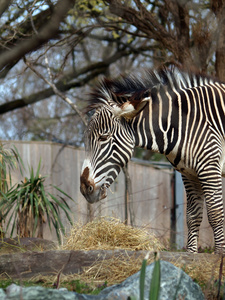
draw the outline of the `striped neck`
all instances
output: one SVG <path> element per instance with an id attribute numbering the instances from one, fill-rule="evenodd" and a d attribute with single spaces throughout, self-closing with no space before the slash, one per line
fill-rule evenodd
<path id="1" fill-rule="evenodd" d="M 136 117 L 132 119 L 131 126 L 134 134 L 135 142 L 135 146 L 150 150 L 156 152 L 160 153 L 165 154 L 169 151 L 170 146 L 167 142 L 173 138 L 174 131 L 169 130 L 169 123 L 167 129 L 163 129 L 161 122 L 157 116 L 159 112 L 154 111 L 154 118 L 153 116 L 151 100 L 146 106 L 144 110 Z"/>

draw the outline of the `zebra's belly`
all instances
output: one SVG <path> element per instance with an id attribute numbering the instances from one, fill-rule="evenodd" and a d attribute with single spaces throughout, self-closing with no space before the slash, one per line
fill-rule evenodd
<path id="1" fill-rule="evenodd" d="M 197 177 L 197 173 L 196 173 L 195 169 L 191 168 L 191 167 L 186 165 L 183 160 L 180 160 L 180 161 L 177 166 L 176 164 L 175 166 L 174 162 L 175 156 L 171 155 L 167 156 L 167 158 L 177 171 L 189 178 L 192 178 L 193 179 Z"/>
<path id="2" fill-rule="evenodd" d="M 191 179 L 191 178 L 194 179 L 192 178 L 197 178 L 197 174 L 195 170 L 191 168 L 186 167 L 184 164 L 180 163 L 174 168 L 182 174 Z M 225 177 L 225 161 L 223 164 L 221 175 L 224 177 Z"/>
<path id="3" fill-rule="evenodd" d="M 180 163 L 174 168 L 182 174 L 189 178 L 196 178 L 197 176 L 196 171 L 193 169 L 186 166 L 181 162 L 182 163 Z"/>
<path id="4" fill-rule="evenodd" d="M 197 178 L 198 177 L 196 172 L 195 169 L 196 168 L 192 168 L 184 163 L 185 159 L 183 157 L 183 161 L 182 158 L 178 164 L 179 165 L 175 165 L 174 162 L 175 156 L 171 155 L 168 155 L 167 158 L 171 163 L 177 171 L 178 171 L 182 174 L 191 179 Z M 224 178 L 225 176 L 225 140 L 222 146 L 222 152 L 221 157 L 219 162 L 221 169 L 221 174 Z"/>

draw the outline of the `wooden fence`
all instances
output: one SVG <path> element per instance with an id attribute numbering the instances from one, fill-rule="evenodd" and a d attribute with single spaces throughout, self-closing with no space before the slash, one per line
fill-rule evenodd
<path id="1" fill-rule="evenodd" d="M 28 142 L 14 141 L 12 142 L 2 142 L 7 147 L 16 146 L 26 166 L 32 166 L 36 171 L 40 158 L 42 161 L 41 175 L 49 175 L 46 184 L 52 184 L 58 186 L 72 197 L 75 201 L 68 200 L 71 210 L 73 221 L 85 223 L 90 220 L 90 217 L 103 216 L 112 216 L 123 221 L 125 220 L 125 207 L 124 203 L 125 187 L 124 175 L 122 171 L 108 191 L 108 198 L 90 206 L 83 197 L 80 192 L 80 172 L 84 158 L 84 149 L 79 149 L 69 146 L 47 142 Z M 129 220 L 132 220 L 134 226 L 146 226 L 152 230 L 158 236 L 167 240 L 172 240 L 177 243 L 182 247 L 186 240 L 187 231 L 186 226 L 186 206 L 185 199 L 177 204 L 175 194 L 174 172 L 171 167 L 163 166 L 151 166 L 145 162 L 139 163 L 131 161 L 128 166 L 130 176 L 132 184 L 132 201 L 129 206 Z M 200 245 L 205 246 L 213 245 L 213 239 L 212 232 L 207 220 L 206 214 L 204 212 L 204 219 L 201 226 Z M 44 230 L 44 238 L 56 240 L 55 232 L 50 232 L 46 224 Z M 13 174 L 13 181 L 18 183 L 22 178 L 18 171 Z M 67 222 L 65 216 L 62 216 L 68 235 L 70 230 L 70 226 Z M 28 168 L 24 175 L 29 176 Z"/>

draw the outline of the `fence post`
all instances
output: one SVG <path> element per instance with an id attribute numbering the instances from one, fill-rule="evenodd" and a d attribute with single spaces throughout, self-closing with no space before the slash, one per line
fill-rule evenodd
<path id="1" fill-rule="evenodd" d="M 175 180 L 174 189 L 175 189 L 174 193 L 175 199 L 175 206 L 176 226 L 176 244 L 177 248 L 182 248 L 185 246 L 184 243 L 184 190 L 182 178 L 181 174 L 179 172 L 175 171 Z"/>
<path id="2" fill-rule="evenodd" d="M 125 204 L 124 202 L 125 208 L 125 223 L 126 225 L 129 224 L 132 226 L 134 225 L 134 216 L 133 203 L 132 186 L 132 185 L 128 170 L 128 166 L 127 165 L 123 167 L 123 170 L 125 178 Z M 129 214 L 128 212 L 129 209 Z"/>

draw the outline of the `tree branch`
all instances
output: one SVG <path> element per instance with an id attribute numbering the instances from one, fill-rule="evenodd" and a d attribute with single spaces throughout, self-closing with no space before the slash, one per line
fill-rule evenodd
<path id="1" fill-rule="evenodd" d="M 107 69 L 110 65 L 118 60 L 122 57 L 126 57 L 132 53 L 138 53 L 143 50 L 144 51 L 148 51 L 148 48 L 143 46 L 135 49 L 131 48 L 122 50 L 115 53 L 111 56 L 101 62 L 97 62 L 90 65 L 84 67 L 77 71 L 72 71 L 64 75 L 55 85 L 57 89 L 61 92 L 67 91 L 72 88 L 81 87 L 99 75 L 104 74 Z M 13 110 L 18 109 L 45 99 L 55 94 L 52 86 L 39 92 L 35 93 L 23 98 L 14 100 L 4 104 L 0 105 L 0 115 Z M 74 81 L 75 79 L 84 74 L 86 74 L 86 77 L 81 79 L 78 81 Z"/>
<path id="2" fill-rule="evenodd" d="M 50 20 L 40 31 L 37 35 L 35 35 L 31 38 L 25 40 L 21 42 L 11 49 L 2 53 L 0 57 L 0 74 L 4 71 L 5 67 L 13 61 L 17 61 L 20 59 L 26 54 L 38 48 L 49 40 L 57 34 L 60 23 L 64 18 L 66 14 L 75 2 L 75 0 L 59 0 L 57 4 Z"/>
<path id="3" fill-rule="evenodd" d="M 174 41 L 174 37 L 169 34 L 166 30 L 158 21 L 151 12 L 149 12 L 146 8 L 140 1 L 135 1 L 138 6 L 139 11 L 136 10 L 131 7 L 122 4 L 120 0 L 106 0 L 109 4 L 110 11 L 114 14 L 120 17 L 121 17 L 131 24 L 135 26 L 143 32 L 147 34 L 148 36 L 154 34 L 154 38 L 157 40 L 161 40 L 164 44 L 170 45 Z"/>
<path id="4" fill-rule="evenodd" d="M 87 126 L 87 122 L 85 118 L 78 108 L 75 103 L 74 103 L 66 96 L 58 90 L 55 84 L 51 81 L 50 81 L 41 74 L 33 67 L 31 63 L 25 60 L 26 65 L 40 78 L 46 82 L 51 87 L 55 94 L 59 96 L 61 98 L 67 103 L 68 103 L 73 110 L 78 114 L 85 126 Z"/>
<path id="5" fill-rule="evenodd" d="M 55 94 L 52 88 L 51 87 L 41 91 L 19 99 L 14 100 L 4 104 L 0 105 L 0 115 L 16 109 L 25 107 L 28 105 L 30 105 L 45 99 Z M 60 80 L 56 85 L 56 86 L 61 92 L 66 91 L 72 88 L 81 87 L 100 74 L 102 74 L 106 69 L 106 67 L 102 67 L 95 70 L 79 81 L 74 82 L 67 84 L 62 81 L 64 80 Z"/>
<path id="6" fill-rule="evenodd" d="M 187 43 L 187 34 L 186 27 L 184 28 L 185 32 L 185 39 L 180 40 L 173 34 L 166 30 L 166 28 L 162 25 L 159 22 L 155 15 L 149 11 L 147 9 L 140 0 L 134 0 L 137 6 L 137 10 L 125 3 L 120 0 L 105 0 L 109 5 L 110 12 L 126 21 L 134 26 L 147 35 L 147 37 L 155 40 L 160 42 L 164 47 L 173 53 L 176 59 L 188 67 L 192 61 L 192 59 L 189 47 L 189 40 Z M 183 20 L 179 20 L 181 26 L 187 21 L 182 19 Z M 183 18 L 183 14 L 181 14 L 185 11 L 181 9 L 179 17 Z M 187 44 L 183 45 L 185 41 Z"/>
<path id="7" fill-rule="evenodd" d="M 7 9 L 10 5 L 12 1 L 13 0 L 1 0 L 0 3 L 0 18 L 2 15 Z"/>

